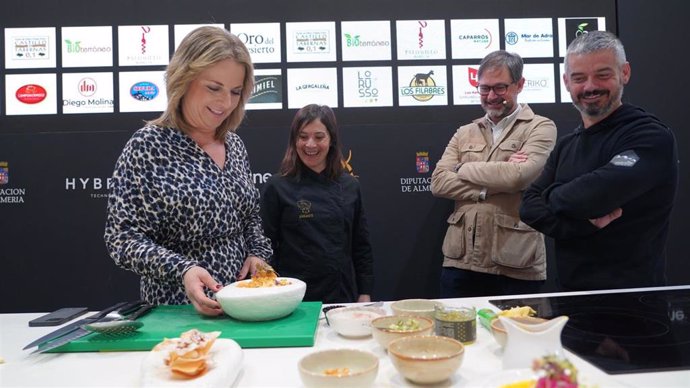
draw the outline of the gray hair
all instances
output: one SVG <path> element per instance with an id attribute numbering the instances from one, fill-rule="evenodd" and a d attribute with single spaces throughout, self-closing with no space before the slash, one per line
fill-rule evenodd
<path id="1" fill-rule="evenodd" d="M 617 63 L 620 66 L 626 62 L 626 54 L 622 43 L 613 33 L 606 31 L 590 31 L 590 32 L 582 34 L 572 41 L 568 47 L 565 60 L 565 68 L 566 74 L 568 67 L 568 57 L 574 55 L 587 54 L 603 50 L 611 50 L 615 55 Z"/>
<path id="2" fill-rule="evenodd" d="M 480 63 L 477 75 L 479 79 L 486 70 L 505 67 L 509 70 L 512 82 L 517 82 L 522 78 L 523 66 L 523 60 L 518 54 L 509 52 L 502 50 L 497 50 L 486 55 Z"/>

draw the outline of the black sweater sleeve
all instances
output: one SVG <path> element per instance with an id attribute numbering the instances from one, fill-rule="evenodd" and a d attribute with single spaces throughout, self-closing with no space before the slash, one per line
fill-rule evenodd
<path id="1" fill-rule="evenodd" d="M 672 170 L 674 143 L 673 136 L 669 130 L 651 122 L 634 124 L 634 130 L 626 131 L 621 137 L 612 151 L 613 159 L 601 167 L 552 188 L 546 201 L 553 213 L 583 220 L 601 217 L 624 205 L 667 179 Z"/>
<path id="2" fill-rule="evenodd" d="M 598 229 L 587 220 L 580 220 L 564 215 L 558 215 L 552 211 L 547 201 L 548 191 L 556 185 L 554 182 L 555 178 L 556 165 L 559 153 L 557 147 L 550 155 L 541 174 L 528 188 L 523 195 L 520 211 L 520 218 L 527 224 L 548 236 L 559 239 L 564 239 L 585 236 L 596 232 Z"/>

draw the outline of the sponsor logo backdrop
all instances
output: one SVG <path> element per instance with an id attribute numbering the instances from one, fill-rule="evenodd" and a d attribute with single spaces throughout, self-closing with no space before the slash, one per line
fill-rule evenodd
<path id="1" fill-rule="evenodd" d="M 0 260 L 0 294 L 17 296 L 0 300 L 0 311 L 46 311 L 73 304 L 99 308 L 115 301 L 138 297 L 138 281 L 134 275 L 117 268 L 106 254 L 102 238 L 109 179 L 117 156 L 133 132 L 165 108 L 166 95 L 162 72 L 175 46 L 195 25 L 219 24 L 237 33 L 255 56 L 258 82 L 240 134 L 247 146 L 256 184 L 260 186 L 277 170 L 287 142 L 287 131 L 296 109 L 312 101 L 333 105 L 340 124 L 347 169 L 361 180 L 376 262 L 375 299 L 390 300 L 412 297 L 437 298 L 441 259 L 440 249 L 452 201 L 433 198 L 429 190 L 431 172 L 457 127 L 483 115 L 476 93 L 476 68 L 484 54 L 501 47 L 524 55 L 529 86 L 520 98 L 537 112 L 556 120 L 561 137 L 578 125 L 579 117 L 567 100 L 560 81 L 563 46 L 575 34 L 594 29 L 616 30 L 616 3 L 612 0 L 509 2 L 495 0 L 437 1 L 420 8 L 420 2 L 393 0 L 339 2 L 295 0 L 290 2 L 201 0 L 169 7 L 161 1 L 87 4 L 68 0 L 58 10 L 47 0 L 38 0 L 28 9 L 18 0 L 4 2 L 0 20 L 4 58 L 0 72 L 0 86 L 6 91 L 0 98 Z M 85 26 L 98 28 L 81 36 Z"/>

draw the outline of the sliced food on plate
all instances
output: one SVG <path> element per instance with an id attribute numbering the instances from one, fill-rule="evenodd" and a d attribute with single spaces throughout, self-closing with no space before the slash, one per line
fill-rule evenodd
<path id="1" fill-rule="evenodd" d="M 219 338 L 220 332 L 202 332 L 196 329 L 192 329 L 181 334 L 179 338 L 166 339 L 156 345 L 145 358 L 142 365 L 142 386 L 147 387 L 185 386 L 202 387 L 220 387 L 232 385 L 241 367 L 243 356 L 241 348 L 234 340 Z"/>

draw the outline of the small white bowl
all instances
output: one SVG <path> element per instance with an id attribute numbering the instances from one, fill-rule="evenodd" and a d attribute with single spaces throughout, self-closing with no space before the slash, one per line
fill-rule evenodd
<path id="1" fill-rule="evenodd" d="M 464 358 L 464 347 L 462 343 L 454 339 L 440 336 L 412 336 L 397 339 L 391 342 L 388 347 L 388 353 L 394 366 L 404 377 L 413 382 L 421 384 L 436 384 L 446 380 L 452 376 L 460 366 Z"/>
<path id="2" fill-rule="evenodd" d="M 373 338 L 385 349 L 387 349 L 390 342 L 396 339 L 409 336 L 427 336 L 433 334 L 434 326 L 434 321 L 426 317 L 418 316 L 399 316 L 391 315 L 389 316 L 383 316 L 375 319 L 371 322 Z M 403 330 L 391 328 L 391 326 L 408 319 L 416 320 L 419 325 L 417 329 Z"/>
<path id="3" fill-rule="evenodd" d="M 222 288 L 215 296 L 225 313 L 235 319 L 246 321 L 263 321 L 272 320 L 284 317 L 292 313 L 302 301 L 306 290 L 306 285 L 303 281 L 293 278 L 278 278 L 278 280 L 286 279 L 291 284 L 280 286 L 252 288 L 244 287 L 238 287 L 238 284 L 247 283 L 250 279 L 232 283 Z"/>
<path id="4" fill-rule="evenodd" d="M 350 307 L 343 307 L 330 310 L 325 314 L 330 326 L 339 334 L 346 337 L 361 337 L 370 336 L 372 332 L 371 325 L 371 321 L 376 318 L 386 315 L 386 312 L 380 308 L 363 306 L 354 306 Z"/>
<path id="5" fill-rule="evenodd" d="M 423 316 L 434 319 L 435 306 L 441 307 L 444 305 L 440 302 L 426 299 L 406 299 L 391 303 L 391 308 L 394 314 L 394 315 Z"/>
<path id="6" fill-rule="evenodd" d="M 331 349 L 312 353 L 302 358 L 298 363 L 299 373 L 303 383 L 307 387 L 364 387 L 371 386 L 377 377 L 379 365 L 379 360 L 377 356 L 369 352 L 355 349 Z M 339 375 L 332 374 L 330 375 L 325 372 L 330 371 L 338 371 L 343 372 L 347 367 L 347 373 Z"/>

